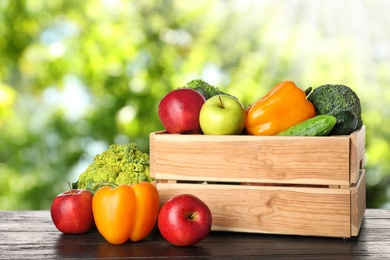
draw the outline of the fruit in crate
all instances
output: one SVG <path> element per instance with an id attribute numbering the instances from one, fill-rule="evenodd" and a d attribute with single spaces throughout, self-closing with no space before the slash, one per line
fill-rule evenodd
<path id="1" fill-rule="evenodd" d="M 216 95 L 207 100 L 202 107 L 199 118 L 200 125 L 202 130 L 204 134 L 211 135 L 237 135 L 241 133 L 244 127 L 245 123 L 246 113 L 245 109 L 239 100 L 234 97 L 227 95 Z"/>
<path id="2" fill-rule="evenodd" d="M 211 229 L 212 221 L 212 215 L 208 206 L 202 200 L 195 196 L 190 194 L 180 194 L 170 199 L 161 207 L 158 219 L 158 228 L 162 236 L 168 241 L 174 245 L 179 246 L 190 246 L 200 242 L 208 235 Z"/>
<path id="3" fill-rule="evenodd" d="M 245 128 L 247 133 L 251 135 L 261 135 L 265 136 L 270 135 L 275 135 L 295 125 L 315 116 L 316 114 L 313 104 L 306 99 L 307 92 L 300 89 L 293 81 L 283 81 L 274 86 L 267 94 L 254 102 L 247 109 Z"/>
<path id="4" fill-rule="evenodd" d="M 164 96 L 161 100 L 158 107 L 158 115 L 160 119 L 162 124 L 168 133 L 200 133 L 201 131 L 199 120 L 199 116 L 201 108 L 206 100 L 198 91 L 191 89 L 186 88 L 182 88 L 171 91 Z"/>
<path id="5" fill-rule="evenodd" d="M 56 196 L 53 201 L 51 205 L 50 211 L 53 223 L 54 223 L 58 230 L 66 234 L 78 234 L 85 233 L 89 231 L 95 226 L 92 208 L 92 203 L 93 195 L 90 191 L 83 189 L 72 189 Z"/>

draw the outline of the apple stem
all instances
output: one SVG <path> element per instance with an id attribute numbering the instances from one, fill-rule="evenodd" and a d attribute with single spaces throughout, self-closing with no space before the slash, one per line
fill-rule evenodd
<path id="1" fill-rule="evenodd" d="M 198 212 L 195 212 L 191 214 L 187 217 L 190 219 L 194 219 L 196 216 L 197 214 L 198 216 Z"/>
<path id="2" fill-rule="evenodd" d="M 220 103 L 220 107 L 223 108 L 224 108 L 224 107 L 221 96 L 218 96 Z"/>
<path id="3" fill-rule="evenodd" d="M 68 182 L 69 190 L 72 191 L 73 190 L 72 186 L 70 182 Z"/>

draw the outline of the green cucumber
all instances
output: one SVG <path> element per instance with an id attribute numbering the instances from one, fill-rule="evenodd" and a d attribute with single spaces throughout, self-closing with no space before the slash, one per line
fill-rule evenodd
<path id="1" fill-rule="evenodd" d="M 295 125 L 277 134 L 279 136 L 324 136 L 329 135 L 335 125 L 337 121 L 336 117 L 331 115 L 318 115 Z"/>
<path id="2" fill-rule="evenodd" d="M 348 135 L 355 131 L 357 127 L 358 123 L 358 117 L 353 112 L 346 110 L 341 110 L 334 114 L 334 115 L 337 119 L 337 121 L 335 125 L 330 134 L 331 135 Z"/>

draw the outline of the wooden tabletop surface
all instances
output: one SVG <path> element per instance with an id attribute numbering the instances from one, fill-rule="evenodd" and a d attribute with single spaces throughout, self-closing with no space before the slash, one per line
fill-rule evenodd
<path id="1" fill-rule="evenodd" d="M 130 242 L 117 246 L 107 243 L 101 235 L 95 230 L 86 234 L 78 235 L 64 235 L 57 230 L 52 222 L 49 211 L 0 211 L 0 259 L 97 259 L 101 258 L 112 259 L 203 259 L 207 258 L 218 259 L 390 259 L 390 210 L 380 209 L 367 209 L 359 236 L 348 239 L 261 234 L 222 232 L 212 232 L 205 240 L 194 246 L 185 248 L 173 246 L 163 239 L 156 229 L 145 240 L 136 243 Z"/>

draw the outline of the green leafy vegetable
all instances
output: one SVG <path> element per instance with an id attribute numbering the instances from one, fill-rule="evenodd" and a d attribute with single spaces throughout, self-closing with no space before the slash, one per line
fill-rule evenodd
<path id="1" fill-rule="evenodd" d="M 218 88 L 213 86 L 206 82 L 200 79 L 196 79 L 194 80 L 193 80 L 184 85 L 182 88 L 188 88 L 193 89 L 197 91 L 204 96 L 206 100 L 216 95 L 227 95 L 232 96 L 229 94 L 219 90 Z"/>
<path id="2" fill-rule="evenodd" d="M 356 129 L 360 129 L 363 125 L 361 114 L 361 107 L 360 100 L 357 94 L 349 87 L 344 85 L 338 84 L 327 84 L 318 87 L 313 90 L 307 99 L 314 105 L 317 114 L 322 115 L 335 115 L 341 111 L 349 111 L 356 115 L 358 121 Z"/>
<path id="3" fill-rule="evenodd" d="M 135 142 L 121 145 L 115 144 L 110 145 L 108 149 L 102 153 L 95 156 L 94 160 L 80 176 L 77 182 L 72 185 L 81 188 L 86 188 L 91 182 L 95 183 L 100 182 L 110 182 L 118 185 L 125 184 L 136 184 L 145 181 L 150 182 L 154 179 L 150 177 L 149 154 L 139 151 Z"/>

